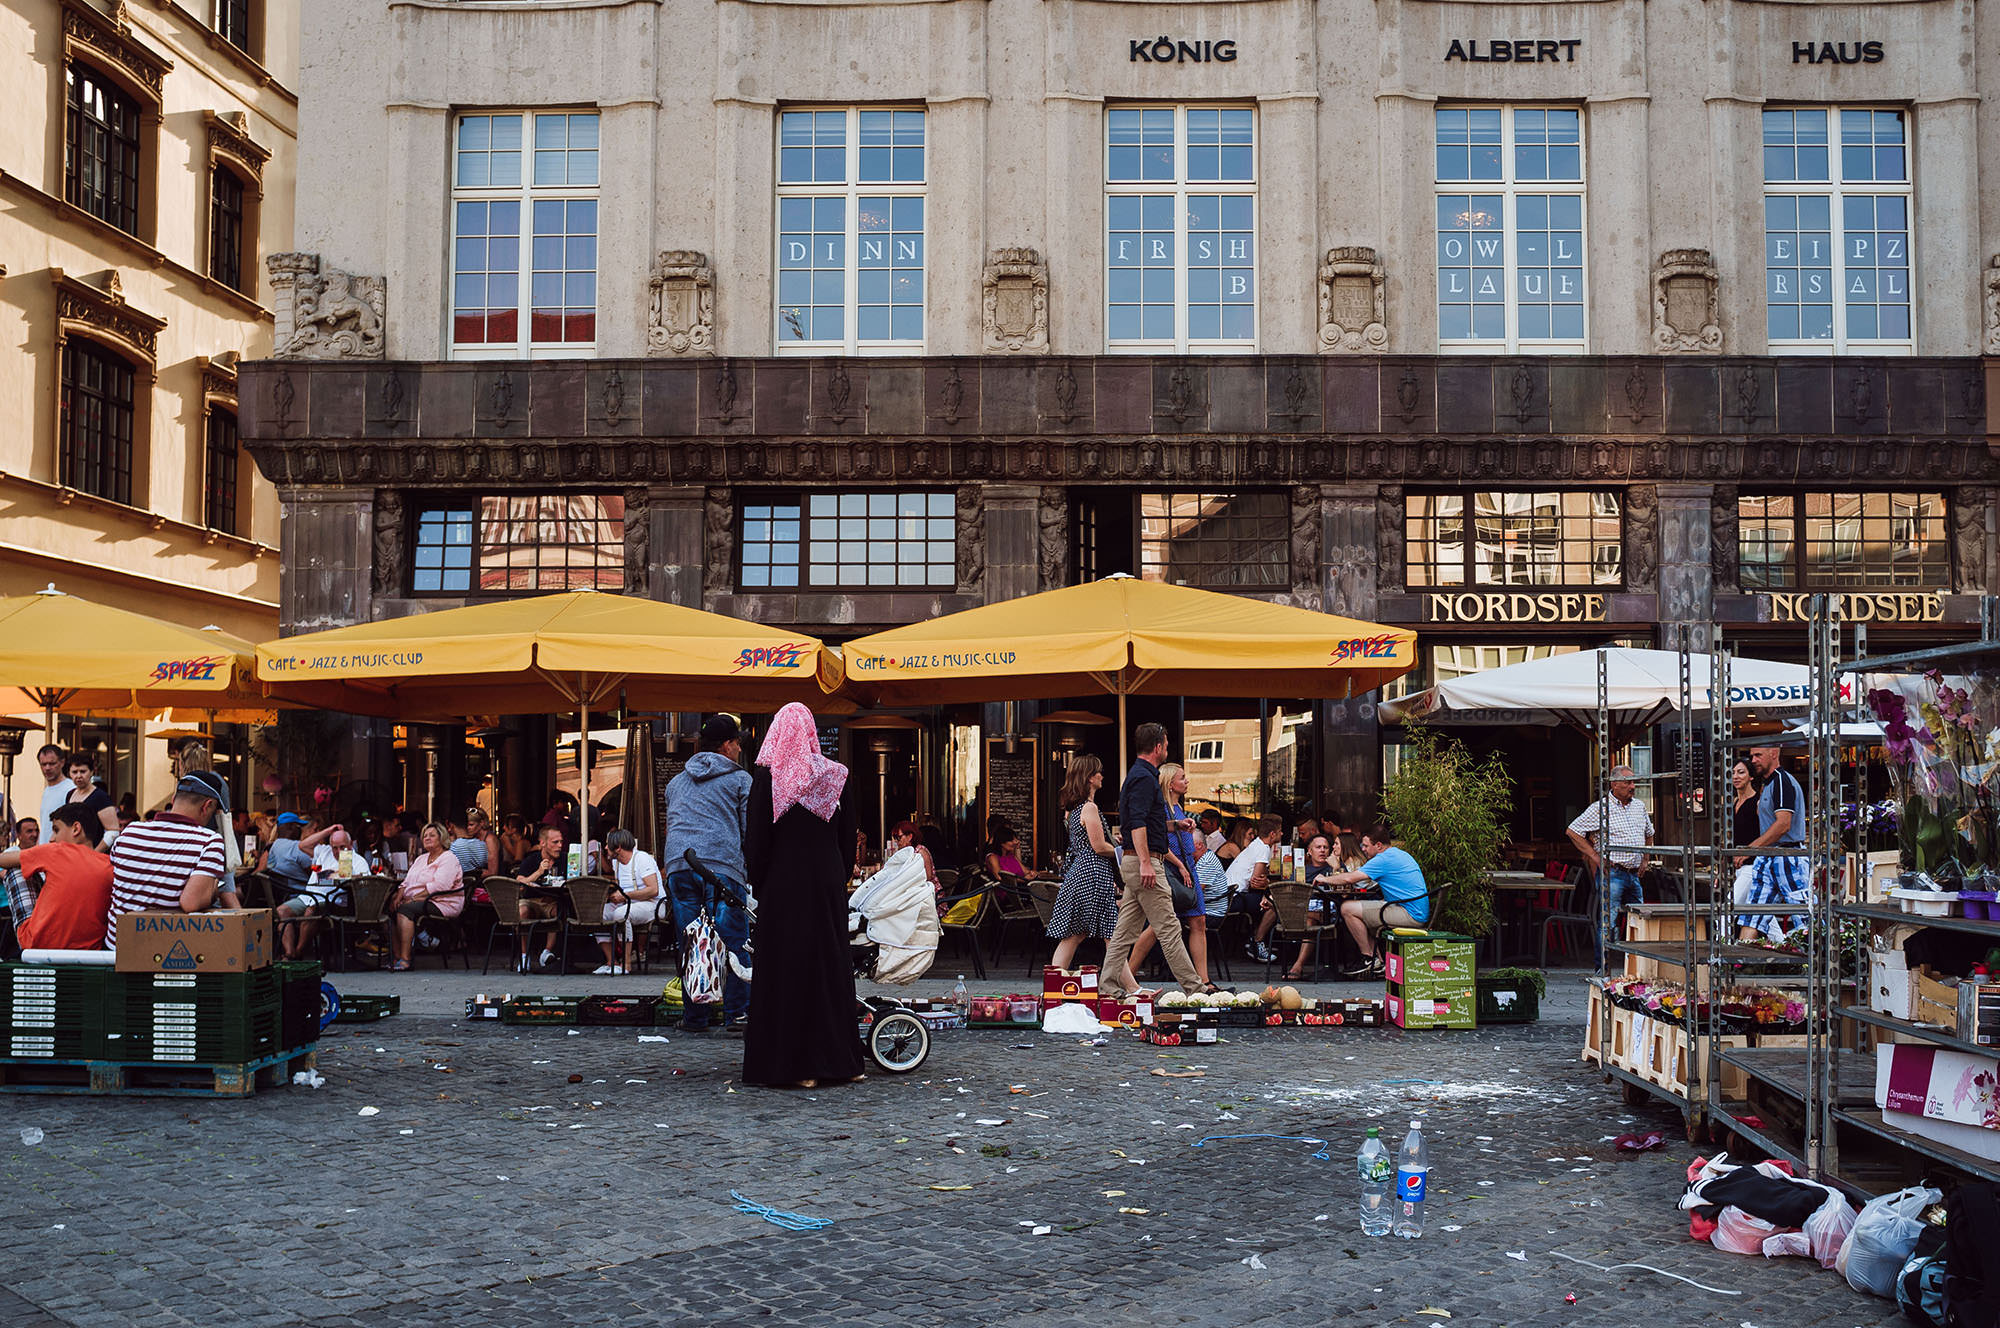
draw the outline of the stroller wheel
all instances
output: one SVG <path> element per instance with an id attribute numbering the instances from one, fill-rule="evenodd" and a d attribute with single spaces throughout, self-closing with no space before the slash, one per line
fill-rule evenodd
<path id="1" fill-rule="evenodd" d="M 867 1047 L 870 1056 L 881 1069 L 890 1073 L 908 1073 L 919 1067 L 927 1057 L 930 1047 L 930 1034 L 922 1021 L 908 1011 L 897 1011 L 881 1016 L 868 1032 Z"/>

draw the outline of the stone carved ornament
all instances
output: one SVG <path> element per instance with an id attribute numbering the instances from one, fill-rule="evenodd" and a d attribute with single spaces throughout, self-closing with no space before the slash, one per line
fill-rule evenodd
<path id="1" fill-rule="evenodd" d="M 1993 503 L 1994 489 L 1987 487 L 1965 487 L 1954 491 L 1950 508 L 1953 524 L 1953 551 L 1956 562 L 1955 588 L 1962 594 L 1991 594 L 1986 522 L 1987 514 Z"/>
<path id="2" fill-rule="evenodd" d="M 1360 353 L 1384 351 L 1387 345 L 1385 272 L 1374 248 L 1363 246 L 1329 248 L 1319 274 L 1319 343 L 1322 353 Z"/>
<path id="3" fill-rule="evenodd" d="M 1984 350 L 1987 355 L 2000 355 L 2000 255 L 1994 255 L 1984 275 L 1983 305 L 1984 309 Z"/>
<path id="4" fill-rule="evenodd" d="M 649 496 L 646 489 L 634 487 L 624 493 L 622 527 L 624 562 L 624 591 L 629 596 L 643 596 L 648 593 L 650 574 L 650 529 Z"/>
<path id="5" fill-rule="evenodd" d="M 1323 606 L 1322 534 L 1323 518 L 1320 491 L 1316 486 L 1295 486 L 1290 494 L 1291 537 L 1291 601 L 1295 606 L 1317 611 Z"/>
<path id="6" fill-rule="evenodd" d="M 727 592 L 734 579 L 734 507 L 732 492 L 725 488 L 708 488 L 705 493 L 703 513 L 704 526 L 705 590 L 712 592 Z"/>
<path id="7" fill-rule="evenodd" d="M 996 250 L 985 266 L 983 281 L 983 349 L 990 351 L 1023 354 L 1047 353 L 1049 349 L 1049 292 L 1047 263 L 1034 248 L 1009 247 Z"/>
<path id="8" fill-rule="evenodd" d="M 1722 335 L 1719 323 L 1718 271 L 1708 250 L 1701 249 L 1679 249 L 1662 252 L 1653 272 L 1654 348 L 1660 352 L 1713 353 L 1722 349 Z"/>
<path id="9" fill-rule="evenodd" d="M 267 259 L 275 297 L 274 358 L 286 359 L 383 359 L 385 350 L 386 278 L 378 276 L 359 276 L 322 267 L 319 254 L 294 252 L 273 254 Z"/>
<path id="10" fill-rule="evenodd" d="M 1657 574 L 1658 528 L 1658 501 L 1656 487 L 1649 485 L 1634 485 L 1627 490 L 1625 502 L 1623 583 L 1628 591 L 1643 593 L 1653 589 Z"/>
<path id="11" fill-rule="evenodd" d="M 706 255 L 697 251 L 672 250 L 659 252 L 649 282 L 651 293 L 648 333 L 648 352 L 653 355 L 700 356 L 713 354 L 715 315 L 714 271 Z"/>
<path id="12" fill-rule="evenodd" d="M 402 594 L 405 569 L 405 539 L 402 495 L 397 490 L 376 490 L 374 499 L 372 544 L 373 550 L 372 584 L 374 595 L 390 597 Z"/>
<path id="13" fill-rule="evenodd" d="M 984 509 L 984 486 L 966 485 L 957 489 L 955 510 L 957 523 L 956 564 L 956 593 L 976 596 L 983 594 L 986 557 L 986 525 Z"/>
<path id="14" fill-rule="evenodd" d="M 1071 535 L 1069 517 L 1069 490 L 1060 486 L 1042 486 L 1038 506 L 1038 557 L 1041 589 L 1047 590 L 1070 584 L 1070 563 Z"/>
<path id="15" fill-rule="evenodd" d="M 1376 527 L 1377 587 L 1403 586 L 1405 579 L 1405 540 L 1406 514 L 1403 488 L 1399 485 L 1383 485 L 1378 492 L 1375 509 Z"/>

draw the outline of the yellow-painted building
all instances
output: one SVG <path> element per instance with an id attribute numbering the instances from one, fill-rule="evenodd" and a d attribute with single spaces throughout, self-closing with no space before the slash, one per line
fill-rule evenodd
<path id="1" fill-rule="evenodd" d="M 0 595 L 28 594 L 45 586 L 190 625 L 214 624 L 252 640 L 277 635 L 279 509 L 274 490 L 237 445 L 237 362 L 271 354 L 273 319 L 264 256 L 291 246 L 297 129 L 298 0 L 7 0 L 0 8 Z M 97 752 L 114 794 L 136 793 L 142 809 L 166 795 L 166 743 L 145 740 L 143 728 L 64 717 L 57 736 Z M 45 735 L 31 734 L 11 792 L 31 811 L 40 801 L 33 754 Z"/>

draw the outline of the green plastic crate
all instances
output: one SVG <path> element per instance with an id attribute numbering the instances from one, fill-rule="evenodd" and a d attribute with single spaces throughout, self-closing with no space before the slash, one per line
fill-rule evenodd
<path id="1" fill-rule="evenodd" d="M 1506 979 L 1478 978 L 1476 984 L 1477 1019 L 1480 1025 L 1536 1022 L 1539 1017 L 1539 998 L 1536 988 L 1531 984 Z"/>
<path id="2" fill-rule="evenodd" d="M 280 1049 L 281 1017 L 280 988 L 277 974 L 269 968 L 242 973 L 166 974 L 120 974 L 106 1002 L 107 1042 L 118 1059 L 155 1061 L 241 1063 L 271 1055 Z"/>
<path id="3" fill-rule="evenodd" d="M 1476 1027 L 1476 999 L 1474 987 L 1470 983 L 1459 989 L 1436 989 L 1422 994 L 1408 994 L 1392 985 L 1384 1002 L 1389 1023 L 1407 1029 L 1470 1029 Z"/>
<path id="4" fill-rule="evenodd" d="M 512 997 L 502 1003 L 500 1017 L 502 1023 L 530 1025 L 573 1025 L 578 1023 L 584 996 L 551 996 L 525 995 Z"/>
<path id="5" fill-rule="evenodd" d="M 356 994 L 342 995 L 340 1011 L 336 1018 L 336 1023 L 361 1023 L 377 1021 L 400 1013 L 400 995 Z"/>
<path id="6" fill-rule="evenodd" d="M 110 967 L 87 965 L 39 965 L 0 963 L 0 1055 L 22 1059 L 96 1059 L 106 1055 L 107 993 L 116 974 Z"/>

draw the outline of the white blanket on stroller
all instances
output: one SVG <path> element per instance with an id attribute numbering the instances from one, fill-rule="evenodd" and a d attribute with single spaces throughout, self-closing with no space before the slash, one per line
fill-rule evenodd
<path id="1" fill-rule="evenodd" d="M 905 985 L 922 976 L 931 967 L 941 935 L 934 892 L 927 878 L 921 858 L 913 848 L 900 849 L 850 897 L 849 935 L 857 941 L 864 937 L 878 947 L 872 980 L 884 984 Z"/>

